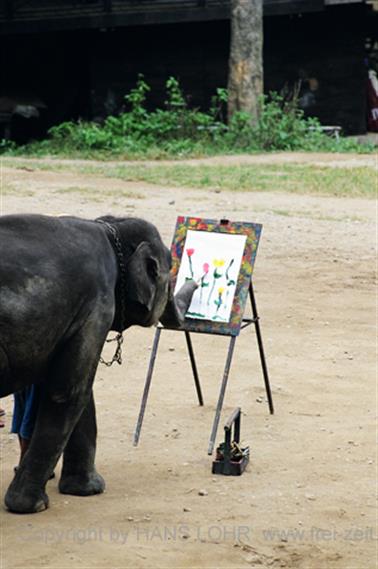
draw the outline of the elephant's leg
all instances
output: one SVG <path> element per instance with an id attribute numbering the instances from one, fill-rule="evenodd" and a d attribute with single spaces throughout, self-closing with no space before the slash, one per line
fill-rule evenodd
<path id="1" fill-rule="evenodd" d="M 48 498 L 45 492 L 46 483 L 82 414 L 90 399 L 93 380 L 107 329 L 107 321 L 101 313 L 90 319 L 88 323 L 64 345 L 51 363 L 47 379 L 42 390 L 41 399 L 36 422 L 30 445 L 5 496 L 5 503 L 8 509 L 14 512 L 29 513 L 41 511 L 48 507 Z"/>
<path id="2" fill-rule="evenodd" d="M 89 401 L 71 435 L 65 448 L 63 456 L 63 467 L 59 487 L 60 492 L 64 494 L 70 494 L 83 496 L 96 494 L 103 492 L 105 485 L 103 478 L 97 472 L 94 464 L 96 448 L 96 441 L 97 431 L 95 405 L 92 391 Z"/>
<path id="3" fill-rule="evenodd" d="M 9 487 L 5 497 L 5 504 L 10 511 L 22 513 L 31 513 L 41 511 L 48 507 L 48 499 L 45 489 L 46 483 L 60 456 L 73 428 L 80 417 L 89 395 L 84 393 L 80 396 L 63 403 L 54 402 L 48 393 L 44 393 L 41 401 L 36 424 L 28 450 L 25 454 Z"/>

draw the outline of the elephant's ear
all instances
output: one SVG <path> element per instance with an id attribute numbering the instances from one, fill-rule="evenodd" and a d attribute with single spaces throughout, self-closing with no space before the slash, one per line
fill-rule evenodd
<path id="1" fill-rule="evenodd" d="M 127 295 L 129 300 L 138 303 L 147 308 L 148 311 L 151 311 L 153 307 L 156 289 L 156 283 L 159 272 L 159 265 L 158 260 L 151 254 L 151 250 L 148 242 L 141 242 L 136 249 L 129 260 L 127 266 L 127 278 L 128 290 Z"/>

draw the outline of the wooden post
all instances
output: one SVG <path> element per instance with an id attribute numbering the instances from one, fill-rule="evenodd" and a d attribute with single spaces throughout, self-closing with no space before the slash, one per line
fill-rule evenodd
<path id="1" fill-rule="evenodd" d="M 229 63 L 228 94 L 228 120 L 237 111 L 242 111 L 251 114 L 251 121 L 255 121 L 258 117 L 259 106 L 258 101 L 263 92 L 263 0 L 231 0 L 231 41 Z"/>

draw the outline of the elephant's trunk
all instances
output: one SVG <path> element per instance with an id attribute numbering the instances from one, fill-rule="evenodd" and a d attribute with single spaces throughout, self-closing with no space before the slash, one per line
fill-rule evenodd
<path id="1" fill-rule="evenodd" d="M 185 320 L 185 315 L 191 303 L 194 292 L 198 288 L 198 284 L 193 280 L 189 280 L 183 285 L 177 293 L 173 296 L 172 292 L 170 292 L 167 304 L 164 312 L 159 321 L 167 328 L 181 328 Z"/>

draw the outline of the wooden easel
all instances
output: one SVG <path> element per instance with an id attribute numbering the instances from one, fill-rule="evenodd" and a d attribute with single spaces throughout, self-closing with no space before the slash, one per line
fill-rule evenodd
<path id="1" fill-rule="evenodd" d="M 271 391 L 260 327 L 259 319 L 252 281 L 251 279 L 249 287 L 249 295 L 252 311 L 252 318 L 247 318 L 243 317 L 240 330 L 254 324 L 255 328 L 264 381 L 270 414 L 274 413 L 273 401 Z M 133 442 L 134 446 L 138 445 L 149 392 L 161 334 L 164 327 L 159 324 L 156 329 L 153 345 L 138 418 L 135 430 Z M 208 447 L 208 454 L 211 455 L 213 451 L 222 409 L 237 335 L 232 335 L 230 341 L 222 380 L 214 419 Z M 203 406 L 203 397 L 191 339 L 189 331 L 184 329 L 176 331 L 183 331 L 186 339 L 199 405 Z"/>

